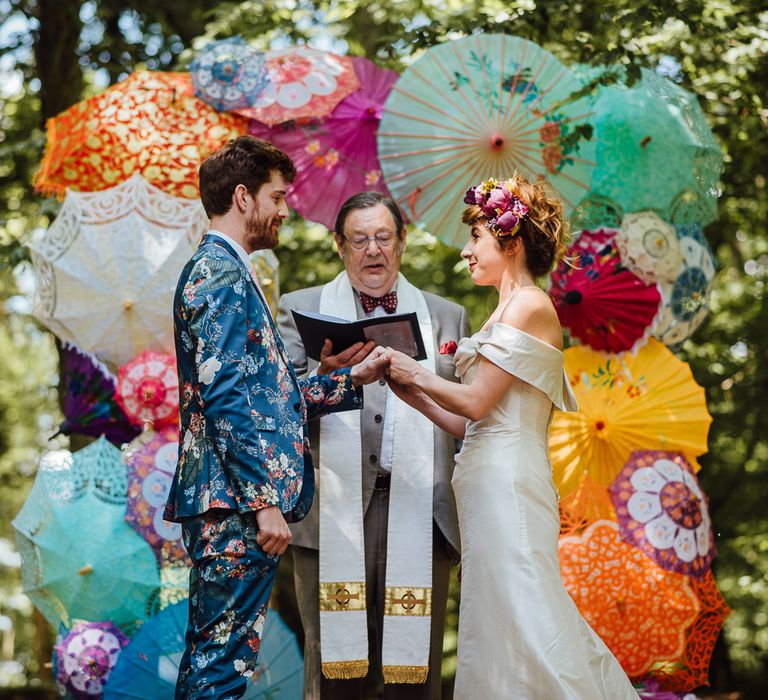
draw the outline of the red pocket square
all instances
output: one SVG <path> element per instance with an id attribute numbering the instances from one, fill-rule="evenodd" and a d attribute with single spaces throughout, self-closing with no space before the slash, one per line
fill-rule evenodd
<path id="1" fill-rule="evenodd" d="M 454 354 L 457 349 L 457 344 L 455 340 L 450 340 L 440 345 L 439 350 L 440 355 L 447 355 Z"/>

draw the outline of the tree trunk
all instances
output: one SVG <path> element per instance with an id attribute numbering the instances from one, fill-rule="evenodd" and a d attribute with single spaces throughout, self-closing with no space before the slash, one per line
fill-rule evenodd
<path id="1" fill-rule="evenodd" d="M 44 121 L 69 107 L 81 98 L 84 84 L 82 71 L 76 51 L 82 26 L 79 14 L 82 0 L 37 0 L 37 17 L 39 24 L 34 46 L 37 76 L 40 80 L 41 117 Z"/>

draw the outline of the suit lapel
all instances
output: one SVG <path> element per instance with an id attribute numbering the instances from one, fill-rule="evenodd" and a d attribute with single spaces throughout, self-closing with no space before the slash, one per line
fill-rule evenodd
<path id="1" fill-rule="evenodd" d="M 228 242 L 220 237 L 207 234 L 202 237 L 200 246 L 210 244 L 218 246 L 226 251 L 238 262 L 248 281 L 261 306 L 261 311 L 272 331 L 272 334 L 283 361 L 288 369 L 299 393 L 301 394 L 301 389 L 299 381 L 292 363 L 288 354 L 266 301 L 253 276 L 252 269 L 246 268 L 242 259 Z"/>

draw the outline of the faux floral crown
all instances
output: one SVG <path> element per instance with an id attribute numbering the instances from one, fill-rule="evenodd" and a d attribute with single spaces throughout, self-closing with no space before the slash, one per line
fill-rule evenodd
<path id="1" fill-rule="evenodd" d="M 529 209 L 512 191 L 513 183 L 511 179 L 503 181 L 491 178 L 467 190 L 463 201 L 467 204 L 479 206 L 488 220 L 487 225 L 490 230 L 497 238 L 513 236 L 517 233 L 523 220 L 527 218 Z"/>

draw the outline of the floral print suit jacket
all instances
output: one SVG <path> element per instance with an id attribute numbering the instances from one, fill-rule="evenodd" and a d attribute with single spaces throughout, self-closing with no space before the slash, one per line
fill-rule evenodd
<path id="1" fill-rule="evenodd" d="M 332 412 L 362 408 L 362 390 L 352 388 L 349 368 L 299 381 L 271 316 L 247 269 L 231 246 L 217 236 L 206 236 L 181 273 L 174 300 L 174 327 L 180 396 L 180 436 L 179 459 L 164 515 L 171 522 L 202 514 L 213 508 L 248 512 L 277 504 L 289 522 L 300 520 L 309 511 L 314 491 L 314 477 L 306 434 L 306 420 Z"/>

